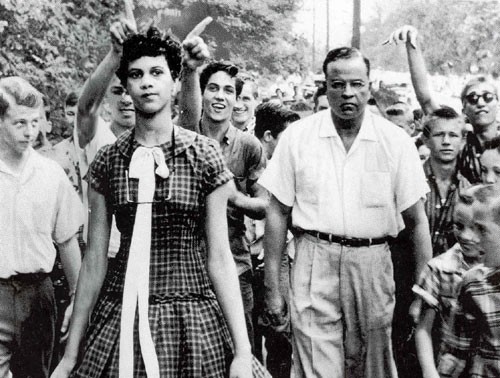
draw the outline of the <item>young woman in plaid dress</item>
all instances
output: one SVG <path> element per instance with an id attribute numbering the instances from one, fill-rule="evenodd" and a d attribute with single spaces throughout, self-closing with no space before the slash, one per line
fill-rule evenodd
<path id="1" fill-rule="evenodd" d="M 125 21 L 114 28 L 114 37 L 123 44 L 123 53 L 117 74 L 133 98 L 136 111 L 136 128 L 120 136 L 116 143 L 102 148 L 89 170 L 89 200 L 91 207 L 88 250 L 83 263 L 77 290 L 75 307 L 65 355 L 53 375 L 57 377 L 167 377 L 252 377 L 252 360 L 244 319 L 236 272 L 227 237 L 226 211 L 231 175 L 224 162 L 218 146 L 208 138 L 172 125 L 170 105 L 173 81 L 178 76 L 181 66 L 180 45 L 152 28 L 144 35 L 126 36 L 135 29 Z M 107 266 L 107 254 L 111 216 L 114 212 L 121 235 L 120 249 L 113 263 Z M 198 38 L 184 55 L 189 60 L 202 60 L 206 53 L 206 45 Z M 80 343 L 84 340 L 84 348 L 80 351 Z"/>

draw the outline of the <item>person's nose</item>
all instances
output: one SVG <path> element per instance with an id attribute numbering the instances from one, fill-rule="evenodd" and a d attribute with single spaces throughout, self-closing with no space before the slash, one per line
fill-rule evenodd
<path id="1" fill-rule="evenodd" d="M 344 88 L 343 91 L 342 96 L 345 98 L 349 98 L 353 96 L 354 94 L 354 92 L 352 86 L 348 83 L 346 83 Z"/>

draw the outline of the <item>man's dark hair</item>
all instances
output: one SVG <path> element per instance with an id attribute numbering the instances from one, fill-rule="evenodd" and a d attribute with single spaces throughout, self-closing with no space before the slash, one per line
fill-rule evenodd
<path id="1" fill-rule="evenodd" d="M 314 94 L 313 98 L 314 104 L 314 108 L 316 109 L 318 105 L 318 101 L 319 97 L 326 95 L 326 86 L 320 86 L 316 91 Z"/>
<path id="2" fill-rule="evenodd" d="M 76 92 L 71 92 L 66 96 L 65 101 L 65 107 L 70 107 L 75 106 L 77 105 L 79 96 L 78 95 Z"/>
<path id="3" fill-rule="evenodd" d="M 254 129 L 255 136 L 261 140 L 265 132 L 269 130 L 274 138 L 277 138 L 280 133 L 284 131 L 289 123 L 294 122 L 301 118 L 298 114 L 287 109 L 281 104 L 271 102 L 267 102 L 258 105 L 255 112 L 255 131 Z"/>
<path id="4" fill-rule="evenodd" d="M 420 109 L 414 109 L 413 111 L 413 115 L 414 121 L 419 121 L 424 118 L 424 113 L 422 109 L 418 108 Z"/>
<path id="5" fill-rule="evenodd" d="M 368 77 L 370 73 L 370 63 L 369 59 L 364 56 L 358 49 L 350 47 L 340 47 L 329 51 L 323 63 L 323 71 L 325 75 L 325 78 L 327 78 L 327 70 L 328 64 L 340 60 L 345 60 L 358 57 L 363 59 L 367 70 Z"/>
<path id="6" fill-rule="evenodd" d="M 128 68 L 130 63 L 145 56 L 151 57 L 164 56 L 169 66 L 171 76 L 174 81 L 179 76 L 182 58 L 181 51 L 181 46 L 179 42 L 175 40 L 169 35 L 163 35 L 157 27 L 150 27 L 145 34 L 135 34 L 123 43 L 123 53 L 120 61 L 120 65 L 116 73 L 122 84 L 126 89 L 128 73 Z"/>
<path id="7" fill-rule="evenodd" d="M 484 151 L 488 150 L 492 150 L 496 149 L 500 154 L 500 136 L 498 136 L 488 141 L 485 141 L 483 147 Z"/>
<path id="8" fill-rule="evenodd" d="M 239 96 L 241 92 L 244 83 L 242 79 L 237 76 L 239 71 L 237 66 L 229 62 L 219 62 L 215 61 L 208 64 L 203 70 L 200 75 L 200 84 L 201 92 L 203 93 L 206 87 L 211 76 L 217 72 L 222 71 L 228 74 L 231 78 L 235 78 L 235 82 L 236 96 Z"/>
<path id="9" fill-rule="evenodd" d="M 465 136 L 466 131 L 464 122 L 462 117 L 452 108 L 448 106 L 441 106 L 441 107 L 433 111 L 425 122 L 423 128 L 422 132 L 425 137 L 430 137 L 431 133 L 431 129 L 435 121 L 439 119 L 450 120 L 455 120 L 463 125 L 462 130 L 462 135 Z"/>

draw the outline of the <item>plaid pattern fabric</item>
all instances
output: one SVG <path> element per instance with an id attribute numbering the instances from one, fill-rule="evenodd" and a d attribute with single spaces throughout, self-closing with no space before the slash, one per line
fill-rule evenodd
<path id="1" fill-rule="evenodd" d="M 209 193 L 232 178 L 215 141 L 175 126 L 175 147 L 168 143 L 160 146 L 171 173 L 167 180 L 157 176 L 152 218 L 152 227 L 149 317 L 153 340 L 157 348 L 161 377 L 222 377 L 226 375 L 232 357 L 230 336 L 205 267 L 204 228 L 205 200 Z M 89 170 L 89 183 L 92 188 L 105 196 L 107 204 L 115 214 L 117 226 L 121 234 L 121 242 L 119 251 L 109 268 L 87 332 L 83 358 L 73 377 L 118 377 L 119 334 L 123 286 L 136 209 L 137 180 L 127 178 L 127 171 L 132 154 L 138 146 L 132 131 L 121 136 L 114 145 L 107 146 L 100 150 Z M 136 349 L 134 365 L 134 377 L 145 377 L 145 371 L 138 347 L 138 336 L 136 331 L 134 345 Z"/>
<path id="2" fill-rule="evenodd" d="M 439 316 L 436 338 L 436 345 L 440 344 L 443 335 L 449 326 L 451 310 L 455 306 L 458 294 L 458 289 L 463 276 L 470 268 L 464 260 L 461 249 L 460 244 L 456 244 L 446 252 L 430 260 L 422 272 L 417 283 L 413 289 L 414 293 L 423 300 L 423 306 L 428 306 L 436 310 Z"/>
<path id="3" fill-rule="evenodd" d="M 469 181 L 458 172 L 454 177 L 445 198 L 441 198 L 432 168 L 428 159 L 423 166 L 424 170 L 430 190 L 427 195 L 427 199 L 425 205 L 425 209 L 429 222 L 433 251 L 433 255 L 437 256 L 445 252 L 449 249 L 457 242 L 453 232 L 453 215 L 456 199 L 460 191 L 470 186 Z"/>
<path id="4" fill-rule="evenodd" d="M 443 348 L 443 353 L 439 359 L 438 370 L 441 377 L 459 377 L 464 376 L 478 378 L 489 377 L 487 378 L 500 377 L 500 269 L 489 269 L 482 266 L 471 270 L 465 274 L 461 284 L 456 308 L 452 312 L 449 332 L 446 333 Z"/>

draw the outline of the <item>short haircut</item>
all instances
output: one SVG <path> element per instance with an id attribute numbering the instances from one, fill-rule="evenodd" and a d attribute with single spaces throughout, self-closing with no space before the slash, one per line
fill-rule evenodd
<path id="1" fill-rule="evenodd" d="M 440 119 L 447 120 L 454 120 L 462 124 L 462 128 L 461 132 L 464 137 L 466 133 L 465 123 L 461 115 L 458 114 L 453 108 L 446 106 L 441 106 L 440 108 L 436 109 L 430 114 L 428 118 L 424 123 L 422 133 L 425 137 L 429 138 L 431 134 L 432 127 L 436 121 Z"/>
<path id="2" fill-rule="evenodd" d="M 499 226 L 500 224 L 500 186 L 491 184 L 489 185 L 484 185 L 474 192 L 473 196 L 474 200 L 485 206 L 487 208 L 493 219 Z"/>
<path id="3" fill-rule="evenodd" d="M 471 87 L 484 83 L 488 84 L 489 85 L 493 88 L 494 92 L 495 95 L 498 96 L 496 83 L 490 78 L 486 76 L 482 75 L 473 78 L 468 81 L 465 85 L 461 92 L 461 96 L 460 96 L 462 104 L 464 104 L 465 98 L 467 94 L 467 93 Z"/>
<path id="4" fill-rule="evenodd" d="M 248 83 L 251 87 L 251 92 L 254 99 L 258 99 L 259 97 L 259 89 L 257 84 L 254 78 L 249 74 L 245 72 L 241 72 L 236 76 L 243 81 L 242 86 Z"/>
<path id="5" fill-rule="evenodd" d="M 65 107 L 70 107 L 75 106 L 77 105 L 79 96 L 78 95 L 76 92 L 71 92 L 66 96 L 65 101 Z"/>
<path id="6" fill-rule="evenodd" d="M 236 96 L 240 95 L 243 85 L 243 80 L 237 77 L 239 71 L 237 66 L 230 62 L 224 61 L 215 61 L 208 64 L 203 70 L 200 75 L 200 84 L 201 92 L 204 92 L 210 78 L 214 74 L 220 71 L 227 73 L 231 78 L 235 78 L 235 82 Z"/>
<path id="7" fill-rule="evenodd" d="M 0 79 L 0 118 L 3 118 L 9 109 L 10 103 L 13 100 L 15 104 L 31 108 L 42 107 L 42 94 L 24 79 L 17 76 L 12 76 Z"/>
<path id="8" fill-rule="evenodd" d="M 323 63 L 323 71 L 326 79 L 327 75 L 327 70 L 328 64 L 340 60 L 346 60 L 354 58 L 362 58 L 365 64 L 367 71 L 367 75 L 370 76 L 370 63 L 369 59 L 364 56 L 358 49 L 350 47 L 340 47 L 329 51 Z"/>
<path id="9" fill-rule="evenodd" d="M 314 94 L 313 99 L 314 103 L 314 107 L 315 109 L 318 105 L 318 101 L 319 97 L 324 96 L 326 96 L 326 86 L 320 86 L 316 91 Z"/>
<path id="10" fill-rule="evenodd" d="M 280 133 L 284 131 L 289 123 L 294 122 L 301 118 L 298 114 L 289 110 L 281 104 L 271 102 L 267 102 L 258 105 L 255 112 L 255 127 L 254 131 L 255 135 L 258 139 L 262 139 L 265 132 L 269 130 L 274 138 L 277 138 Z"/>
<path id="11" fill-rule="evenodd" d="M 494 150 L 496 149 L 500 154 L 500 136 L 497 136 L 490 140 L 485 142 L 483 146 L 483 152 L 487 150 Z"/>
<path id="12" fill-rule="evenodd" d="M 150 57 L 164 56 L 168 64 L 172 79 L 175 80 L 180 74 L 182 56 L 180 43 L 167 34 L 163 35 L 157 27 L 150 27 L 145 34 L 135 34 L 123 43 L 123 53 L 120 61 L 120 65 L 116 73 L 121 83 L 125 88 L 127 87 L 128 69 L 130 63 L 145 56 Z"/>

